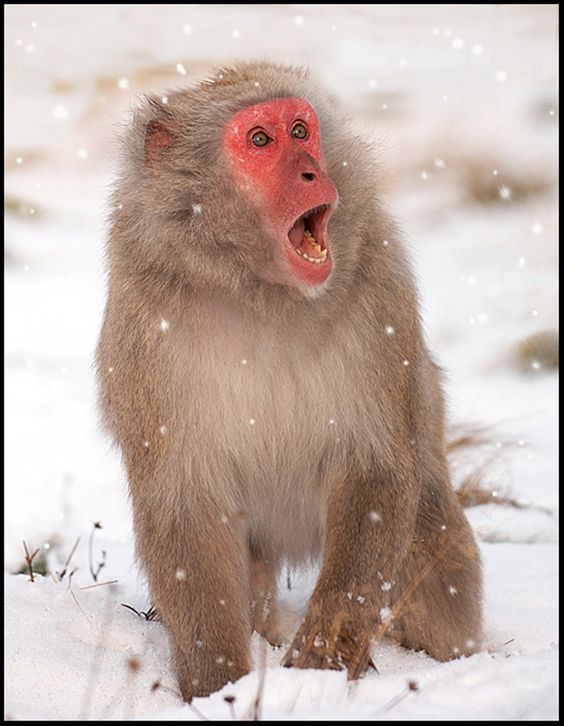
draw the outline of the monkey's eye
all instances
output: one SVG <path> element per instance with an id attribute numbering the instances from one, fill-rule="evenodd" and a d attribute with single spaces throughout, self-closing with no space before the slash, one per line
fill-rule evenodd
<path id="1" fill-rule="evenodd" d="M 291 135 L 295 138 L 299 139 L 303 139 L 307 138 L 308 133 L 307 128 L 302 122 L 298 122 L 292 127 Z"/>
<path id="2" fill-rule="evenodd" d="M 256 131 L 252 136 L 252 143 L 257 147 L 263 147 L 267 145 L 272 139 L 263 131 Z"/>

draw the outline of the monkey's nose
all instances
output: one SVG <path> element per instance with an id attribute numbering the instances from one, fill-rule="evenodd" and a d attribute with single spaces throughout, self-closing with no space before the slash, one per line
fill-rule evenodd
<path id="1" fill-rule="evenodd" d="M 306 172 L 301 174 L 302 179 L 305 181 L 310 182 L 315 180 L 315 174 L 310 172 Z"/>

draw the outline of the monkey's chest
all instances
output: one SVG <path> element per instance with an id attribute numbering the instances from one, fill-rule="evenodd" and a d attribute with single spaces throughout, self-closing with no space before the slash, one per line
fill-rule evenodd
<path id="1" fill-rule="evenodd" d="M 209 469 L 220 468 L 222 482 L 227 468 L 234 483 L 243 496 L 262 499 L 267 502 L 287 501 L 292 497 L 294 503 L 308 504 L 311 496 L 317 501 L 325 483 L 338 475 L 344 464 L 346 453 L 355 439 L 360 440 L 366 421 L 366 396 L 352 387 L 347 373 L 349 365 L 334 351 L 277 346 L 238 339 L 231 344 L 216 337 L 215 344 L 191 359 L 190 364 L 182 370 L 186 391 L 185 399 L 191 428 L 190 438 Z"/>

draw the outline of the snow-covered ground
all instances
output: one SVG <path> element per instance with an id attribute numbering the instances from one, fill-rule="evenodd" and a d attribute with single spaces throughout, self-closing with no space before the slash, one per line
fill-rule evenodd
<path id="1" fill-rule="evenodd" d="M 310 66 L 348 109 L 354 126 L 376 142 L 383 171 L 379 193 L 402 224 L 420 282 L 428 337 L 440 363 L 447 369 L 451 420 L 489 425 L 493 446 L 474 455 L 473 467 L 498 454 L 487 475 L 500 495 L 509 492 L 524 508 L 488 504 L 466 510 L 481 544 L 486 580 L 484 651 L 444 665 L 384 642 L 374 647 L 379 672 L 349 685 L 343 673 L 287 670 L 278 666 L 282 653 L 268 647 L 260 716 L 275 719 L 554 719 L 557 715 L 557 375 L 540 350 L 524 361 L 514 351 L 532 333 L 557 330 L 557 6 L 204 5 L 12 5 L 6 7 L 6 492 L 5 497 L 6 715 L 15 719 L 104 718 L 199 719 L 198 713 L 179 702 L 163 626 L 137 617 L 120 603 L 145 611 L 149 605 L 145 585 L 135 566 L 125 479 L 118 455 L 98 430 L 91 362 L 104 304 L 105 201 L 113 167 L 115 130 L 140 92 L 176 86 L 205 76 L 211 68 L 241 58 L 266 58 Z M 254 638 L 257 671 L 194 705 L 208 719 L 230 718 L 228 694 L 239 719 L 249 714 L 259 686 L 262 642 Z M 44 554 L 53 573 L 61 571 L 78 537 L 79 541 L 65 578 L 14 576 L 23 563 L 23 542 Z M 289 606 L 289 633 L 314 583 L 315 572 L 297 574 L 283 594 Z M 116 584 L 81 590 L 93 582 L 88 565 L 101 562 L 106 553 L 99 581 L 117 580 Z M 460 462 L 456 480 L 469 462 Z"/>

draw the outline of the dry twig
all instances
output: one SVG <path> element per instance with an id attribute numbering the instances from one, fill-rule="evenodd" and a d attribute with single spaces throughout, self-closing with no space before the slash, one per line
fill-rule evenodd
<path id="1" fill-rule="evenodd" d="M 27 565 L 29 569 L 30 579 L 31 582 L 35 582 L 34 575 L 32 567 L 32 563 L 33 559 L 38 553 L 40 549 L 37 549 L 30 555 L 27 545 L 24 540 L 23 543 L 25 554 L 25 560 Z"/>
<path id="2" fill-rule="evenodd" d="M 69 566 L 71 560 L 77 548 L 80 541 L 80 537 L 78 537 L 75 542 L 67 559 L 64 566 L 62 571 L 58 574 L 61 581 L 64 577 L 66 573 Z M 73 574 L 75 570 L 74 569 Z"/>

